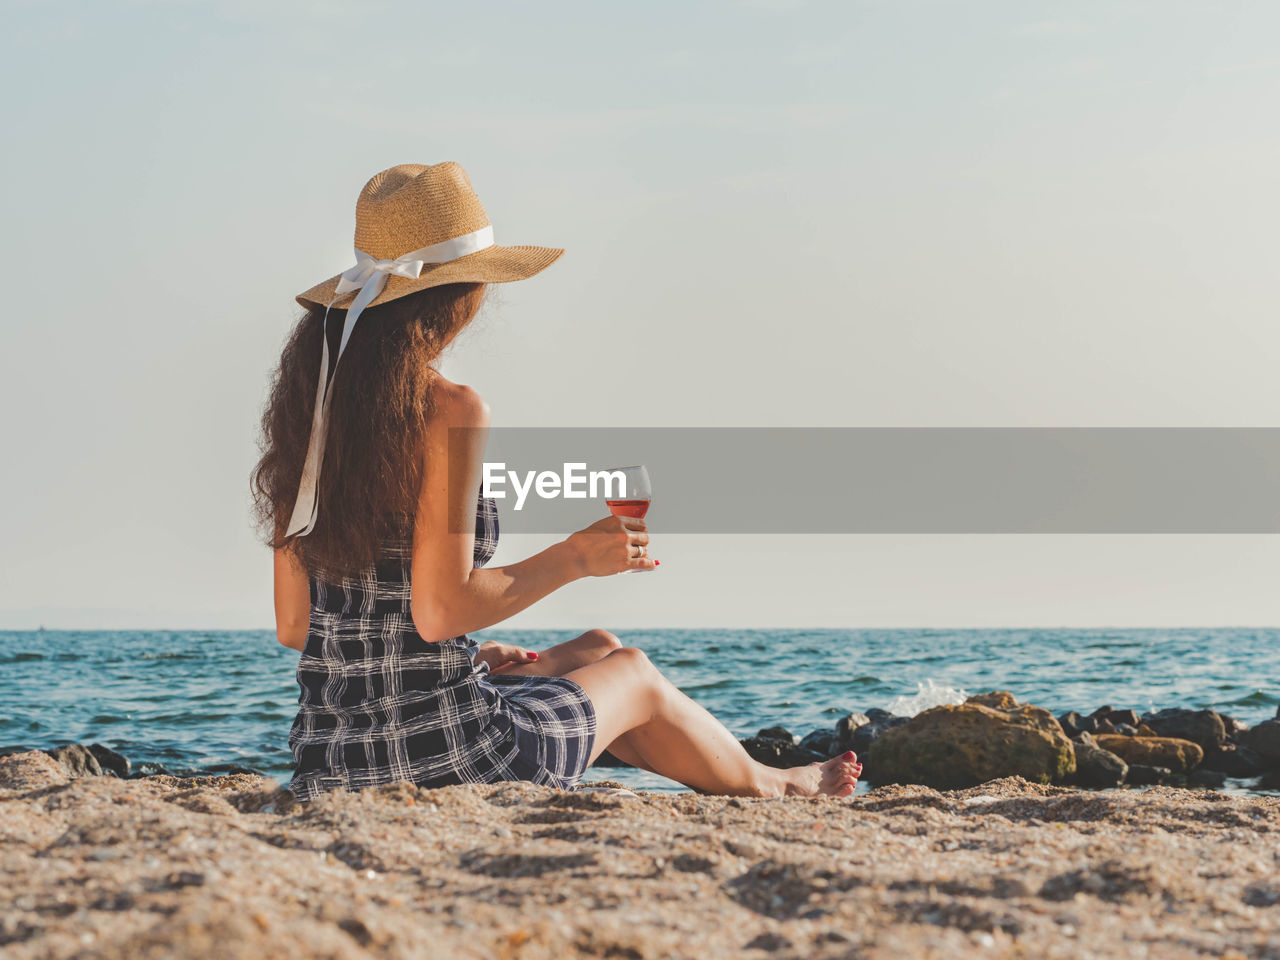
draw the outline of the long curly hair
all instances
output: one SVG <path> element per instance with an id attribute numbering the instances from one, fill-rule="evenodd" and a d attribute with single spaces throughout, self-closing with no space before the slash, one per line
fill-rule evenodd
<path id="1" fill-rule="evenodd" d="M 324 330 L 324 308 L 310 308 L 297 322 L 284 347 L 261 419 L 260 458 L 250 476 L 253 520 L 267 546 L 292 550 L 310 574 L 332 579 L 356 575 L 377 559 L 379 541 L 390 533 L 398 514 L 415 514 L 421 485 L 423 432 L 431 416 L 432 363 L 480 310 L 487 287 L 482 283 L 452 283 L 429 288 L 366 309 L 352 332 L 331 384 L 332 400 L 317 495 L 320 508 L 316 524 L 305 537 L 285 537 L 303 467 L 313 417 L 323 335 L 329 336 L 329 372 L 333 369 L 346 310 L 330 309 L 328 330 Z"/>

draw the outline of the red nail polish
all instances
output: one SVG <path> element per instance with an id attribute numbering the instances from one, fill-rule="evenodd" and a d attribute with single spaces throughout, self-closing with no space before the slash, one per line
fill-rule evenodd
<path id="1" fill-rule="evenodd" d="M 654 562 L 654 566 L 656 567 L 660 565 L 660 561 L 659 561 L 655 559 Z"/>
<path id="2" fill-rule="evenodd" d="M 529 655 L 530 659 L 534 660 L 538 659 L 538 655 L 537 652 L 533 652 L 531 651 Z"/>
<path id="3" fill-rule="evenodd" d="M 852 751 L 849 751 L 844 754 L 844 759 L 853 759 L 855 755 Z"/>

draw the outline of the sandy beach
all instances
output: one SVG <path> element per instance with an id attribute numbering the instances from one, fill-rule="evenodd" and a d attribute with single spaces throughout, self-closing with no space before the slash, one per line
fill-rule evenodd
<path id="1" fill-rule="evenodd" d="M 0 947 L 15 960 L 60 957 L 622 957 L 780 956 L 785 957 L 1280 957 L 1280 800 L 1169 788 L 1089 792 L 1004 779 L 957 792 L 888 785 L 856 798 L 759 800 L 603 791 L 560 792 L 519 783 L 426 790 L 402 784 L 298 805 L 272 782 L 256 776 L 69 779 L 63 767 L 41 752 L 0 757 Z"/>

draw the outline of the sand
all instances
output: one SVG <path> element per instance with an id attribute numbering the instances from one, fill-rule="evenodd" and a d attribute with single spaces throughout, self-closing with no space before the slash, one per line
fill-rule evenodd
<path id="1" fill-rule="evenodd" d="M 88 777 L 72 780 L 44 753 L 0 757 L 0 953 L 14 960 L 33 958 L 692 957 L 1280 957 L 1280 800 L 1165 788 L 1095 792 L 1032 785 L 1015 778 L 948 794 L 921 787 L 883 787 L 856 798 L 752 800 L 694 795 L 564 792 L 519 783 L 426 790 L 403 784 L 297 804 L 268 780 L 248 775 L 201 779 Z"/>

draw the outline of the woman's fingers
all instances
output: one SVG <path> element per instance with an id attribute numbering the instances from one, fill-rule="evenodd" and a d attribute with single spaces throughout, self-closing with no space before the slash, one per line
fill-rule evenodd
<path id="1" fill-rule="evenodd" d="M 578 545 L 583 567 L 589 576 L 605 576 L 632 570 L 646 570 L 655 568 L 659 564 L 646 556 L 650 540 L 644 520 L 640 518 L 609 516 L 572 535 L 568 540 Z M 607 533 L 606 537 L 584 536 L 588 533 Z"/>
<path id="2" fill-rule="evenodd" d="M 511 666 L 537 661 L 538 653 L 510 644 L 494 643 L 493 650 L 497 655 L 495 663 L 491 663 L 490 672 L 495 672 Z"/>

